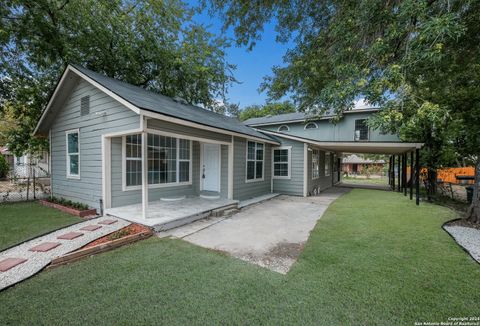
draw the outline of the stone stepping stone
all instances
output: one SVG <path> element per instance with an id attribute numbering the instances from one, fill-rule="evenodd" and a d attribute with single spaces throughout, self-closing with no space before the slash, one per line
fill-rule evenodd
<path id="1" fill-rule="evenodd" d="M 19 258 L 7 258 L 1 261 L 0 262 L 0 272 L 5 272 L 14 267 L 27 261 L 27 259 Z"/>
<path id="2" fill-rule="evenodd" d="M 110 225 L 118 222 L 118 220 L 111 219 L 107 219 L 107 220 L 100 221 L 98 224 L 106 225 Z"/>
<path id="3" fill-rule="evenodd" d="M 87 226 L 86 226 L 80 229 L 80 230 L 89 231 L 94 231 L 102 227 L 103 226 L 97 225 L 89 225 Z"/>
<path id="4" fill-rule="evenodd" d="M 71 232 L 64 234 L 57 237 L 57 239 L 70 240 L 72 240 L 81 236 L 83 236 L 83 233 L 77 232 Z"/>
<path id="5" fill-rule="evenodd" d="M 29 251 L 42 252 L 46 252 L 55 248 L 61 245 L 61 243 L 55 242 L 45 242 L 38 245 L 29 249 Z"/>

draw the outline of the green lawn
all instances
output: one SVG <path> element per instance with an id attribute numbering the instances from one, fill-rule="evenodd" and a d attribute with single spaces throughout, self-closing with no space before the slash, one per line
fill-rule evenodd
<path id="1" fill-rule="evenodd" d="M 314 230 L 299 260 L 288 274 L 284 276 L 218 253 L 194 246 L 180 240 L 154 238 L 66 266 L 47 271 L 0 294 L 0 324 L 75 324 L 79 325 L 180 324 L 244 324 L 397 325 L 413 325 L 415 321 L 441 321 L 453 316 L 477 316 L 479 312 L 480 292 L 480 268 L 441 228 L 442 223 L 455 217 L 454 213 L 446 208 L 422 203 L 420 208 L 401 194 L 371 190 L 356 189 L 333 203 Z"/>
<path id="2" fill-rule="evenodd" d="M 375 178 L 368 178 L 370 179 L 363 178 L 357 177 L 359 178 L 351 177 L 342 177 L 342 182 L 344 183 L 359 184 L 384 185 L 388 185 L 388 181 L 387 177 Z"/>
<path id="3" fill-rule="evenodd" d="M 4 249 L 9 246 L 20 242 L 40 234 L 80 221 L 80 218 L 67 214 L 51 208 L 45 207 L 35 202 L 24 202 L 20 203 L 12 203 L 0 204 L 0 250 Z"/>

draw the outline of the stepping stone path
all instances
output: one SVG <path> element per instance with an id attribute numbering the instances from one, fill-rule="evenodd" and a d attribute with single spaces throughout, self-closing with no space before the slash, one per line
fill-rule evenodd
<path id="1" fill-rule="evenodd" d="M 46 242 L 29 249 L 31 251 L 42 252 L 46 252 L 51 250 L 61 245 L 60 243 L 56 242 Z"/>
<path id="2" fill-rule="evenodd" d="M 117 221 L 118 220 L 110 219 L 108 220 L 104 220 L 99 222 L 98 224 L 106 225 L 110 225 L 116 223 Z"/>
<path id="3" fill-rule="evenodd" d="M 97 225 L 89 225 L 87 226 L 86 226 L 80 229 L 80 230 L 87 231 L 94 231 L 101 228 L 103 226 Z"/>
<path id="4" fill-rule="evenodd" d="M 4 289 L 29 277 L 40 271 L 51 262 L 52 259 L 59 257 L 76 250 L 97 239 L 130 225 L 130 222 L 115 218 L 100 217 L 95 219 L 91 219 L 53 232 L 48 234 L 25 242 L 9 249 L 0 252 L 0 290 Z M 78 231 L 90 231 L 85 233 Z"/>
<path id="5" fill-rule="evenodd" d="M 77 232 L 71 232 L 64 234 L 57 237 L 57 239 L 70 240 L 72 240 L 81 236 L 83 236 L 83 233 Z"/>
<path id="6" fill-rule="evenodd" d="M 27 261 L 27 259 L 17 258 L 8 258 L 1 261 L 0 262 L 0 272 L 4 272 L 14 267 Z"/>

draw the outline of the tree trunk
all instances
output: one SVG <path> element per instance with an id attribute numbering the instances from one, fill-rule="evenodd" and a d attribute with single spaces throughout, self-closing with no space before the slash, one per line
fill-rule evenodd
<path id="1" fill-rule="evenodd" d="M 480 176 L 480 157 L 477 161 L 475 169 L 475 178 L 474 191 L 472 201 L 472 203 L 467 212 L 467 219 L 473 223 L 475 223 L 480 224 L 480 194 L 479 190 Z"/>
<path id="2" fill-rule="evenodd" d="M 428 168 L 427 173 L 427 182 L 428 186 L 426 190 L 427 190 L 427 199 L 430 201 L 433 195 L 434 197 L 436 193 L 436 185 L 437 177 L 437 173 L 435 169 Z"/>

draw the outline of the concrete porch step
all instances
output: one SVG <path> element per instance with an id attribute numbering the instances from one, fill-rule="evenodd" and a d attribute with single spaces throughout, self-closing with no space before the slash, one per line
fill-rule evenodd
<path id="1" fill-rule="evenodd" d="M 199 220 L 204 219 L 209 217 L 213 217 L 224 216 L 225 211 L 229 211 L 232 213 L 233 210 L 238 211 L 238 203 L 231 204 L 208 211 L 193 215 L 184 217 L 174 220 L 154 225 L 154 230 L 157 232 L 165 231 L 185 225 L 193 222 Z"/>

